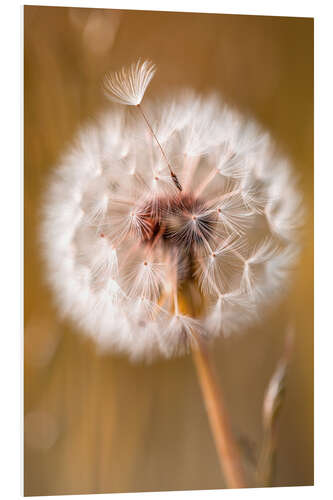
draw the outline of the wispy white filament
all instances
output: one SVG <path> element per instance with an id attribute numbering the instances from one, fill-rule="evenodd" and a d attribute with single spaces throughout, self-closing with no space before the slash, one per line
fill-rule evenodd
<path id="1" fill-rule="evenodd" d="M 227 107 L 215 95 L 204 99 L 188 91 L 154 105 L 147 103 L 153 126 L 184 190 L 180 193 L 171 178 L 168 166 L 161 156 L 158 144 L 154 141 L 141 120 L 127 122 L 124 107 L 109 110 L 97 123 L 82 130 L 54 173 L 45 196 L 42 236 L 49 281 L 54 290 L 61 313 L 69 316 L 104 349 L 125 352 L 132 358 L 152 359 L 159 354 L 167 357 L 185 352 L 193 337 L 193 332 L 211 337 L 229 334 L 256 320 L 269 300 L 280 296 L 297 255 L 297 233 L 301 220 L 301 197 L 287 160 L 277 156 L 268 134 L 262 132 L 254 122 L 245 120 Z M 138 62 L 127 69 L 109 76 L 104 84 L 110 98 L 122 104 L 136 105 L 140 103 L 155 70 L 150 62 Z M 200 317 L 193 319 L 180 313 L 177 295 L 182 282 L 192 281 L 204 297 L 206 305 Z"/>
<path id="2" fill-rule="evenodd" d="M 120 104 L 131 105 L 136 105 L 140 104 L 148 86 L 155 73 L 155 65 L 149 61 L 140 62 L 140 59 L 137 63 L 133 63 L 129 68 L 124 68 L 117 72 L 106 74 L 104 81 L 104 89 L 106 94 L 109 99 Z"/>

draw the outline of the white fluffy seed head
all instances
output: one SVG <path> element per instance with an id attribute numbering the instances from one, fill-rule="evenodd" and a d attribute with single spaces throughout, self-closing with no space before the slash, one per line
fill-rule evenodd
<path id="1" fill-rule="evenodd" d="M 270 138 L 252 121 L 246 120 L 223 104 L 217 96 L 202 97 L 190 92 L 182 92 L 156 104 L 144 103 L 157 140 L 153 136 L 138 113 L 136 121 L 125 120 L 125 107 L 116 107 L 105 113 L 96 124 L 84 128 L 55 171 L 45 195 L 42 237 L 48 279 L 63 315 L 71 317 L 84 332 L 95 339 L 101 349 L 127 353 L 131 359 L 153 359 L 158 355 L 169 357 L 185 352 L 198 335 L 205 335 L 208 339 L 220 335 L 226 336 L 257 320 L 268 304 L 281 296 L 297 258 L 298 229 L 302 221 L 301 198 L 288 161 L 278 156 Z M 154 72 L 153 64 L 138 63 L 106 79 L 108 91 L 117 102 L 136 105 L 140 102 Z M 198 315 L 194 319 L 183 312 L 180 298 L 185 289 L 195 290 Z M 170 171 L 170 164 L 179 184 L 175 183 Z"/>

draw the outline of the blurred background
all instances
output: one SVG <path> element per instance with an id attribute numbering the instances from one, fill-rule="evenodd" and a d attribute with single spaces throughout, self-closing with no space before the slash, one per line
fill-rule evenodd
<path id="1" fill-rule="evenodd" d="M 260 327 L 214 344 L 214 355 L 220 380 L 223 385 L 236 436 L 240 443 L 250 474 L 262 440 L 261 410 L 264 392 L 282 351 L 285 329 L 289 316 L 294 321 L 296 335 L 284 406 L 281 410 L 275 486 L 313 485 L 313 19 L 209 14 L 197 14 L 24 6 L 24 42 L 25 286 L 25 397 L 25 462 L 24 495 L 42 495 L 223 488 L 224 484 L 191 357 L 158 362 L 148 366 L 129 363 L 127 359 L 111 355 L 98 355 L 92 342 L 79 335 L 70 324 L 59 320 L 49 291 L 44 284 L 38 237 L 41 198 L 50 171 L 80 125 L 108 106 L 99 86 L 105 71 L 126 65 L 139 57 L 152 59 L 159 67 L 149 90 L 154 95 L 174 87 L 191 86 L 202 94 L 217 89 L 227 102 L 256 119 L 269 129 L 283 151 L 290 157 L 301 180 L 307 212 L 303 251 L 290 293 L 283 303 L 266 317 Z"/>

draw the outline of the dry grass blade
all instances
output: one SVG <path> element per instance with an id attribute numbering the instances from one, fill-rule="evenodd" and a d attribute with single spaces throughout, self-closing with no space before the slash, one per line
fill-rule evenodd
<path id="1" fill-rule="evenodd" d="M 289 325 L 286 332 L 284 351 L 282 356 L 278 363 L 275 371 L 271 378 L 266 391 L 264 399 L 262 416 L 263 420 L 264 435 L 263 442 L 258 462 L 256 476 L 256 483 L 258 487 L 267 487 L 272 486 L 274 475 L 277 445 L 278 425 L 278 417 L 284 400 L 286 383 L 286 378 L 292 349 L 294 332 L 292 326 Z"/>

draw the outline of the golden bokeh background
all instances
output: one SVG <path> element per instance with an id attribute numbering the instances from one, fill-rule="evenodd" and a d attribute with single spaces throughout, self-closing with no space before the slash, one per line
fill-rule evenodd
<path id="1" fill-rule="evenodd" d="M 281 305 L 267 316 L 260 327 L 214 344 L 214 355 L 220 380 L 223 385 L 236 436 L 241 444 L 250 474 L 262 439 L 261 410 L 264 391 L 282 351 L 284 332 L 289 316 L 294 322 L 296 335 L 284 406 L 281 412 L 275 482 L 276 486 L 313 485 L 313 19 L 210 14 L 175 13 L 24 6 L 24 68 L 25 262 L 25 462 L 24 495 L 41 495 L 220 488 L 224 487 L 191 356 L 147 365 L 129 364 L 128 359 L 111 355 L 98 356 L 92 342 L 80 335 L 71 324 L 60 320 L 54 307 L 50 291 L 45 287 L 38 238 L 41 198 L 49 173 L 81 124 L 108 106 L 99 86 L 104 72 L 132 62 L 139 57 L 152 59 L 159 67 L 149 90 L 154 95 L 176 87 L 192 87 L 202 93 L 217 89 L 227 102 L 255 118 L 271 131 L 283 151 L 289 155 L 301 180 L 307 212 L 303 249 L 299 268 L 295 275 L 291 292 Z"/>

